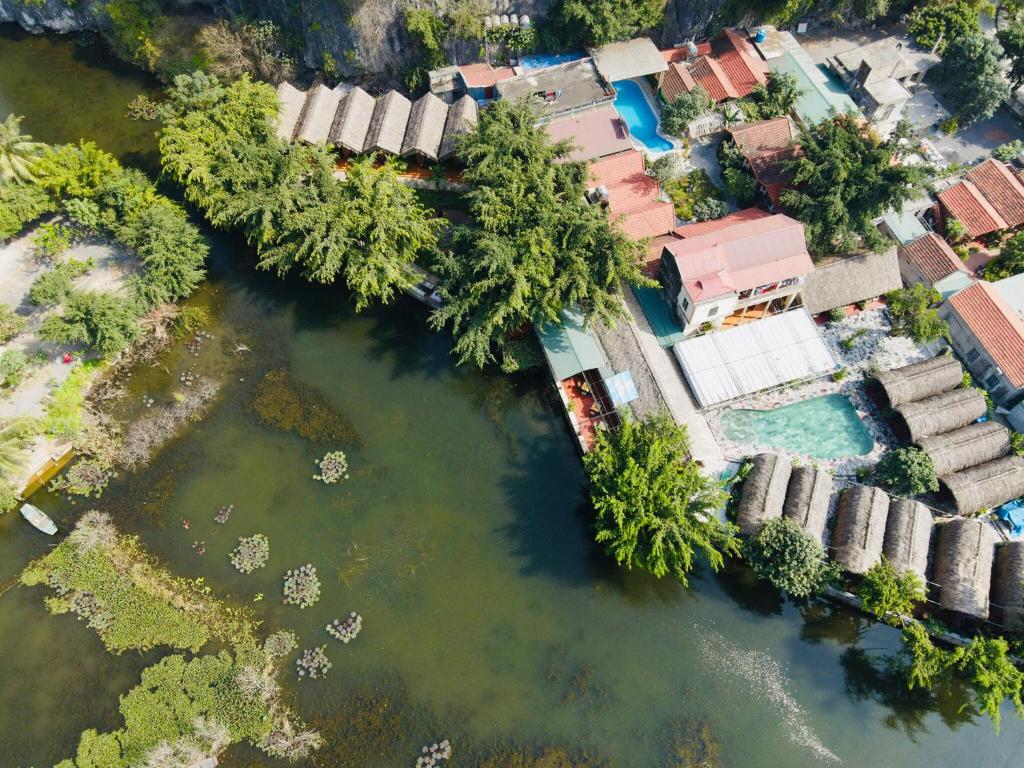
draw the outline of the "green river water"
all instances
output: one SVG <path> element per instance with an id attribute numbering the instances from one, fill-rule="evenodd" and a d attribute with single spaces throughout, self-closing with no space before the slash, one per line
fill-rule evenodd
<path id="1" fill-rule="evenodd" d="M 252 605 L 267 629 L 294 628 L 303 647 L 325 644 L 334 667 L 325 680 L 299 682 L 288 666 L 288 689 L 302 717 L 323 730 L 329 742 L 311 764 L 392 768 L 412 766 L 421 745 L 450 737 L 455 749 L 452 766 L 468 766 L 493 745 L 562 745 L 627 768 L 665 766 L 673 723 L 704 721 L 721 744 L 721 764 L 733 768 L 823 765 L 872 766 L 1020 766 L 1024 752 L 1024 726 L 1006 709 L 1002 734 L 962 709 L 958 690 L 911 696 L 885 673 L 885 659 L 898 648 L 897 633 L 825 603 L 796 606 L 754 581 L 743 568 L 696 576 L 691 589 L 614 568 L 592 542 L 578 457 L 544 379 L 487 375 L 453 367 L 447 338 L 427 332 L 424 308 L 409 301 L 355 316 L 342 292 L 254 274 L 251 255 L 239 242 L 217 239 L 209 283 L 198 298 L 217 318 L 197 358 L 178 348 L 134 376 L 126 409 L 148 394 L 163 402 L 188 366 L 226 382 L 211 414 L 172 443 L 145 471 L 119 476 L 100 500 L 74 504 L 43 493 L 33 499 L 66 530 L 85 508 L 105 508 L 181 575 L 205 578 L 221 596 Z M 117 698 L 160 653 L 106 655 L 92 631 L 70 616 L 47 616 L 40 591 L 10 585 L 22 567 L 52 544 L 16 515 L 0 517 L 0 744 L 0 766 L 46 766 L 72 753 L 81 729 L 117 727 Z M 0 112 L 25 114 L 25 129 L 46 142 L 89 137 L 128 162 L 154 168 L 153 126 L 124 120 L 125 103 L 153 83 L 72 38 L 30 37 L 7 28 L 0 37 Z M 272 369 L 287 369 L 295 379 L 320 391 L 353 425 L 359 445 L 346 445 L 352 477 L 332 488 L 311 479 L 321 448 L 260 424 L 244 408 L 255 383 Z M 308 561 L 319 568 L 323 598 L 306 611 L 280 604 L 282 572 Z M 270 536 L 269 566 L 246 577 L 233 571 L 226 557 L 238 538 L 258 531 Z M 355 609 L 364 617 L 362 634 L 346 646 L 326 636 L 322 625 Z M 222 763 L 227 766 L 270 765 L 259 753 L 236 747 Z M 236 505 L 227 525 L 215 525 L 212 516 L 225 504 Z"/>

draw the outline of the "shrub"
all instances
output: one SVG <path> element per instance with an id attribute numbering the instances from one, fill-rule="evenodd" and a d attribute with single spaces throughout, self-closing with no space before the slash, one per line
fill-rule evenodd
<path id="1" fill-rule="evenodd" d="M 1016 275 L 1024 272 L 1024 233 L 1019 233 L 1014 235 L 1003 244 L 999 256 L 987 263 L 984 268 L 984 277 L 990 281 L 995 281 Z"/>
<path id="2" fill-rule="evenodd" d="M 65 381 L 52 391 L 45 404 L 45 415 L 43 421 L 43 431 L 47 434 L 65 437 L 75 437 L 81 433 L 84 427 L 83 417 L 87 390 L 92 380 L 93 375 L 100 365 L 95 362 L 86 362 L 75 367 Z"/>
<path id="3" fill-rule="evenodd" d="M 827 316 L 830 322 L 840 322 L 844 320 L 846 316 L 846 306 L 842 307 L 835 307 L 827 311 Z"/>
<path id="4" fill-rule="evenodd" d="M 714 109 L 715 103 L 702 86 L 698 85 L 689 91 L 681 93 L 672 101 L 662 105 L 662 127 L 665 132 L 675 137 L 684 137 L 688 135 L 689 123 Z"/>
<path id="5" fill-rule="evenodd" d="M 45 190 L 34 184 L 8 184 L 0 188 L 0 241 L 12 237 L 23 231 L 27 225 L 47 213 L 54 212 L 57 208 L 57 204 Z"/>
<path id="6" fill-rule="evenodd" d="M 1024 150 L 1024 141 L 1017 139 L 1010 142 L 997 146 L 991 153 L 994 158 L 1004 162 L 1009 162 L 1018 157 Z"/>
<path id="7" fill-rule="evenodd" d="M 966 226 L 962 222 L 955 218 L 949 217 L 945 222 L 945 232 L 947 241 L 951 244 L 956 244 L 961 242 L 967 237 L 968 233 Z"/>
<path id="8" fill-rule="evenodd" d="M 940 318 L 934 306 L 941 301 L 941 295 L 938 291 L 923 284 L 916 284 L 911 288 L 895 290 L 885 295 L 893 321 L 890 334 L 909 337 L 919 344 L 926 344 L 948 335 L 949 329 L 945 321 Z"/>
<path id="9" fill-rule="evenodd" d="M 725 202 L 712 198 L 696 201 L 693 207 L 694 218 L 698 221 L 707 221 L 721 218 L 725 216 L 730 212 L 728 206 Z"/>
<path id="10" fill-rule="evenodd" d="M 20 504 L 21 499 L 16 490 L 6 482 L 0 480 L 0 515 L 14 510 Z"/>
<path id="11" fill-rule="evenodd" d="M 846 379 L 849 375 L 849 371 L 846 367 L 842 367 L 834 372 L 832 375 L 832 380 L 835 382 L 840 382 Z"/>
<path id="12" fill-rule="evenodd" d="M 926 596 L 924 584 L 915 572 L 909 571 L 900 574 L 889 560 L 883 557 L 881 561 L 867 571 L 857 589 L 857 595 L 861 599 L 862 607 L 883 621 L 897 627 L 903 625 L 902 617 L 912 615 L 915 605 L 924 600 Z"/>
<path id="13" fill-rule="evenodd" d="M 69 271 L 61 268 L 62 264 L 39 275 L 35 280 L 30 288 L 28 295 L 29 301 L 33 304 L 39 306 L 55 305 L 60 304 L 69 296 L 73 288 L 72 281 Z"/>
<path id="14" fill-rule="evenodd" d="M 28 365 L 28 359 L 22 351 L 18 350 L 8 350 L 0 354 L 0 386 L 13 388 L 18 386 L 21 382 L 25 370 Z"/>
<path id="15" fill-rule="evenodd" d="M 1024 456 L 1024 434 L 1016 431 L 1010 432 L 1010 444 L 1015 454 L 1019 456 Z"/>
<path id="16" fill-rule="evenodd" d="M 742 205 L 748 204 L 754 201 L 757 191 L 757 183 L 755 178 L 749 173 L 739 168 L 728 167 L 723 170 L 723 177 L 728 193 Z"/>
<path id="17" fill-rule="evenodd" d="M 72 245 L 72 233 L 71 229 L 55 222 L 50 222 L 39 225 L 33 237 L 33 244 L 36 254 L 51 259 L 61 254 Z"/>
<path id="18" fill-rule="evenodd" d="M 673 181 L 683 175 L 684 171 L 682 160 L 678 154 L 670 152 L 663 155 L 650 163 L 647 169 L 648 174 L 657 180 L 662 187 L 666 187 Z"/>
<path id="19" fill-rule="evenodd" d="M 808 597 L 821 591 L 838 573 L 837 567 L 827 561 L 824 548 L 792 521 L 781 517 L 768 521 L 757 535 L 747 541 L 743 548 L 743 556 L 758 577 L 768 581 L 778 588 L 795 597 Z"/>
<path id="20" fill-rule="evenodd" d="M 68 344 L 83 344 L 89 349 L 104 356 L 111 356 L 122 350 L 138 336 L 139 330 L 133 306 L 114 294 L 94 292 L 72 292 L 64 306 L 62 314 L 49 317 L 44 321 L 40 329 L 40 338 L 57 343 Z"/>
<path id="21" fill-rule="evenodd" d="M 0 304 L 0 344 L 7 343 L 21 332 L 24 328 L 26 324 L 26 319 L 15 313 L 7 304 Z"/>
<path id="22" fill-rule="evenodd" d="M 959 121 L 956 115 L 947 118 L 940 123 L 939 129 L 944 135 L 949 136 L 955 134 L 959 127 Z"/>
<path id="23" fill-rule="evenodd" d="M 885 453 L 875 469 L 875 476 L 879 482 L 895 495 L 903 497 L 911 497 L 927 492 L 937 491 L 939 486 L 933 463 L 929 455 L 921 449 L 910 447 L 891 449 Z"/>

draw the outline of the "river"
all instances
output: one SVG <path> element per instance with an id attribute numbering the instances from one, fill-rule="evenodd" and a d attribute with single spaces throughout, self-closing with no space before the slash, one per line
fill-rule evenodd
<path id="1" fill-rule="evenodd" d="M 690 588 L 615 568 L 593 543 L 578 457 L 543 377 L 507 377 L 454 368 L 447 339 L 426 330 L 424 308 L 406 300 L 357 315 L 342 291 L 254 273 L 252 254 L 238 241 L 217 237 L 209 283 L 195 300 L 211 308 L 215 320 L 197 356 L 180 347 L 132 378 L 126 407 L 136 407 L 145 394 L 163 403 L 188 368 L 225 381 L 215 408 L 141 472 L 121 474 L 100 499 L 75 503 L 44 493 L 33 499 L 66 530 L 85 508 L 106 509 L 181 575 L 204 578 L 220 595 L 252 606 L 268 630 L 294 628 L 303 648 L 324 644 L 334 667 L 325 680 L 299 682 L 290 665 L 288 687 L 303 718 L 322 728 L 329 742 L 313 765 L 393 768 L 412 765 L 421 745 L 450 737 L 454 746 L 453 766 L 476 765 L 480 752 L 495 747 L 560 745 L 625 768 L 666 766 L 673 723 L 703 722 L 720 743 L 721 765 L 739 768 L 820 765 L 881 766 L 1020 765 L 1024 728 L 1006 706 L 1002 734 L 962 709 L 961 691 L 910 695 L 886 673 L 886 659 L 898 649 L 897 633 L 828 603 L 793 604 L 754 580 L 744 568 L 696 575 Z M 117 698 L 159 654 L 109 656 L 85 624 L 44 612 L 42 591 L 9 585 L 22 567 L 51 544 L 12 513 L 0 521 L 0 766 L 45 766 L 72 754 L 82 729 L 117 727 Z M 8 28 L 0 36 L 0 111 L 26 115 L 25 129 L 44 141 L 90 138 L 126 161 L 154 168 L 154 126 L 122 118 L 128 99 L 155 84 L 73 38 L 29 37 Z M 302 386 L 315 389 L 351 423 L 350 478 L 333 487 L 311 479 L 322 448 L 258 421 L 245 404 L 269 371 L 284 371 Z M 282 572 L 307 562 L 319 568 L 323 598 L 305 611 L 280 604 Z M 260 532 L 270 538 L 270 565 L 246 577 L 232 570 L 227 556 L 239 537 Z M 330 639 L 322 626 L 352 611 L 361 613 L 364 630 L 349 646 Z M 222 762 L 228 766 L 271 764 L 254 751 L 235 747 Z M 212 521 L 219 507 L 236 505 L 226 525 Z"/>

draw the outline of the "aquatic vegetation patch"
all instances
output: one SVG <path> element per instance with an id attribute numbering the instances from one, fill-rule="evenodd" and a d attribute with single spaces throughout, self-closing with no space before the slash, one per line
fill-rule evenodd
<path id="1" fill-rule="evenodd" d="M 67 470 L 52 481 L 49 486 L 50 491 L 88 497 L 93 496 L 99 496 L 105 488 L 111 478 L 116 476 L 115 472 L 101 461 L 91 458 L 85 458 L 77 461 Z"/>
<path id="2" fill-rule="evenodd" d="M 346 644 L 357 637 L 362 627 L 362 620 L 360 615 L 355 612 L 351 612 L 345 620 L 335 619 L 326 626 L 326 631 L 333 637 Z"/>
<path id="3" fill-rule="evenodd" d="M 319 473 L 313 476 L 313 479 L 319 480 L 328 485 L 337 483 L 340 479 L 349 479 L 347 458 L 344 452 L 340 451 L 333 451 L 326 454 L 320 459 L 317 462 L 319 469 Z"/>
<path id="4" fill-rule="evenodd" d="M 125 431 L 123 443 L 119 459 L 124 466 L 132 468 L 147 464 L 159 448 L 176 436 L 184 424 L 199 420 L 206 411 L 220 388 L 220 382 L 207 377 L 197 377 L 190 382 L 184 391 L 176 393 L 172 402 L 156 409 L 151 413 L 131 423 Z"/>
<path id="5" fill-rule="evenodd" d="M 227 523 L 230 516 L 234 509 L 234 503 L 220 507 L 214 518 L 214 522 L 217 524 L 223 525 Z"/>
<path id="6" fill-rule="evenodd" d="M 292 604 L 304 608 L 314 605 L 320 598 L 321 583 L 315 567 L 308 563 L 296 569 L 289 569 L 285 575 L 283 589 L 284 597 L 282 601 L 286 604 Z"/>
<path id="7" fill-rule="evenodd" d="M 326 656 L 325 650 L 326 646 L 320 646 L 315 648 L 304 650 L 296 662 L 297 670 L 299 677 L 308 677 L 312 679 L 318 679 L 324 677 L 333 665 Z"/>
<path id="8" fill-rule="evenodd" d="M 712 731 L 709 722 L 702 720 L 671 723 L 670 732 L 669 756 L 665 768 L 722 768 L 723 765 L 719 742 Z"/>
<path id="9" fill-rule="evenodd" d="M 536 748 L 529 748 L 513 745 L 505 745 L 491 750 L 479 763 L 479 768 L 602 768 L 607 765 L 607 761 L 582 753 L 574 753 L 563 747 L 552 746 Z"/>
<path id="10" fill-rule="evenodd" d="M 239 537 L 239 543 L 231 553 L 229 557 L 232 564 L 238 571 L 244 574 L 250 573 L 257 569 L 265 566 L 269 558 L 269 539 L 263 534 L 257 533 L 250 537 Z"/>
<path id="11" fill-rule="evenodd" d="M 336 442 L 359 445 L 359 437 L 353 425 L 335 409 L 320 391 L 298 380 L 286 368 L 278 368 L 269 372 L 262 378 L 245 404 L 245 411 L 254 416 L 265 426 L 283 432 L 291 432 L 316 445 Z"/>
<path id="12" fill-rule="evenodd" d="M 297 635 L 293 632 L 288 630 L 282 630 L 273 633 L 266 638 L 263 647 L 264 652 L 268 657 L 275 658 L 280 658 L 286 656 L 298 647 Z"/>
<path id="13" fill-rule="evenodd" d="M 416 759 L 415 768 L 436 768 L 452 757 L 452 749 L 450 741 L 447 738 L 442 741 L 423 746 L 421 750 L 422 754 Z"/>

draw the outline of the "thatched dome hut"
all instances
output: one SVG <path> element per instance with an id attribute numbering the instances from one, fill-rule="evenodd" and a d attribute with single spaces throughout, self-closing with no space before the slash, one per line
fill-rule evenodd
<path id="1" fill-rule="evenodd" d="M 1010 454 L 1009 431 L 1003 426 L 992 420 L 980 423 L 973 423 L 953 431 L 919 439 L 918 444 L 931 458 L 938 476 L 948 475 Z"/>
<path id="2" fill-rule="evenodd" d="M 959 514 L 964 515 L 972 514 L 986 508 L 994 508 L 1014 499 L 1024 496 L 1024 459 L 1015 455 L 1009 455 L 940 478 L 940 482 L 952 499 Z"/>
<path id="3" fill-rule="evenodd" d="M 995 571 L 992 583 L 992 603 L 999 609 L 1001 624 L 1008 629 L 1019 631 L 1024 628 L 1024 541 L 1013 541 L 997 547 L 995 561 Z"/>
<path id="4" fill-rule="evenodd" d="M 833 477 L 827 471 L 809 466 L 802 466 L 792 470 L 783 509 L 783 516 L 799 525 L 805 532 L 822 543 L 829 510 L 829 504 L 833 486 Z"/>
<path id="5" fill-rule="evenodd" d="M 894 408 L 901 405 L 931 397 L 956 388 L 962 384 L 963 372 L 961 364 L 950 355 L 941 355 L 927 360 L 880 373 L 875 376 L 886 395 L 890 406 Z"/>
<path id="6" fill-rule="evenodd" d="M 987 404 L 981 391 L 974 388 L 959 388 L 917 401 L 905 404 L 895 409 L 902 417 L 912 441 L 917 443 L 923 438 L 955 430 L 970 424 L 987 412 Z"/>
<path id="7" fill-rule="evenodd" d="M 831 541 L 835 559 L 844 569 L 856 574 L 862 574 L 879 562 L 882 554 L 890 497 L 880 488 L 857 485 L 847 489 L 840 498 L 835 527 Z"/>
<path id="8" fill-rule="evenodd" d="M 792 469 L 790 459 L 779 455 L 766 453 L 755 456 L 751 459 L 752 467 L 743 483 L 742 495 L 737 514 L 737 522 L 741 535 L 750 536 L 756 535 L 767 520 L 782 516 L 784 502 Z"/>
<path id="9" fill-rule="evenodd" d="M 994 553 L 995 536 L 988 524 L 978 519 L 957 518 L 939 526 L 933 581 L 939 585 L 941 606 L 948 610 L 984 619 L 989 616 L 989 595 Z"/>
<path id="10" fill-rule="evenodd" d="M 889 506 L 883 545 L 883 554 L 897 570 L 903 572 L 910 571 L 916 573 L 923 581 L 925 580 L 933 521 L 931 513 L 927 507 L 919 502 L 900 498 L 892 498 Z"/>

